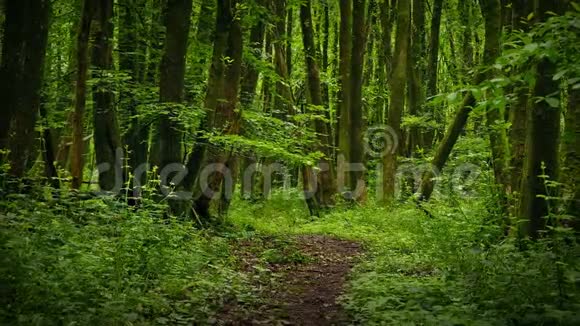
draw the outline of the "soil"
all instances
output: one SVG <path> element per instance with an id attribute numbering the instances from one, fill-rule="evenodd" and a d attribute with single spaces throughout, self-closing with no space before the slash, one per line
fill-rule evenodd
<path id="1" fill-rule="evenodd" d="M 362 253 L 362 249 L 359 243 L 318 235 L 293 237 L 288 247 L 284 248 L 283 254 L 295 258 L 281 261 L 268 262 L 259 267 L 264 260 L 256 251 L 267 250 L 272 241 L 264 240 L 261 250 L 256 250 L 256 244 L 251 242 L 240 243 L 237 247 L 238 255 L 243 258 L 242 269 L 252 277 L 258 300 L 250 306 L 238 303 L 226 306 L 217 324 L 226 325 L 348 325 L 348 317 L 342 308 L 338 300 L 343 291 L 348 274 Z"/>

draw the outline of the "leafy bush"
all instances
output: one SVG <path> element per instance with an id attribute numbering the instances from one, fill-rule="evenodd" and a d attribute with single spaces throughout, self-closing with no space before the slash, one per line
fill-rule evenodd
<path id="1" fill-rule="evenodd" d="M 57 202 L 39 202 L 26 197 L 12 197 L 10 202 L 1 202 L 3 213 L 0 217 L 0 277 L 1 283 L 0 320 L 14 324 L 124 324 L 128 323 L 147 324 L 191 324 L 192 320 L 202 321 L 210 319 L 225 299 L 232 298 L 242 291 L 244 284 L 242 276 L 234 271 L 233 261 L 229 254 L 228 243 L 222 238 L 195 231 L 192 224 L 162 219 L 161 211 L 152 206 L 135 212 L 112 200 L 93 199 L 84 201 L 63 198 Z"/>

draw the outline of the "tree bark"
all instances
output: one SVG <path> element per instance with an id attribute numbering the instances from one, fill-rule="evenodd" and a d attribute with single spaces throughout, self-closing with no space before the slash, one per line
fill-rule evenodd
<path id="1" fill-rule="evenodd" d="M 377 123 L 383 124 L 385 119 L 385 113 L 387 109 L 387 85 L 389 78 L 388 78 L 391 73 L 392 61 L 392 42 L 393 8 L 389 0 L 383 0 L 384 2 L 379 9 L 381 28 L 381 41 L 378 47 L 379 54 L 378 55 L 378 80 L 380 100 L 378 106 L 377 119 Z"/>
<path id="2" fill-rule="evenodd" d="M 433 169 L 425 172 L 422 179 L 420 195 L 421 200 L 429 201 L 434 189 L 434 180 L 436 173 L 440 173 L 445 165 L 453 148 L 465 126 L 473 107 L 476 103 L 476 99 L 470 91 L 464 98 L 461 106 L 455 116 L 435 154 L 435 156 L 431 164 Z M 497 23 L 501 24 L 501 15 L 499 20 L 495 15 L 485 15 L 486 40 L 484 47 L 484 65 L 489 66 L 495 62 L 500 50 L 500 45 L 499 43 L 501 35 L 494 35 L 493 31 L 497 30 Z M 473 83 L 478 86 L 487 77 L 485 72 L 478 72 Z M 484 0 L 483 5 L 487 7 L 497 7 L 499 0 Z"/>
<path id="3" fill-rule="evenodd" d="M 365 17 L 365 0 L 354 0 L 352 14 L 352 30 L 353 34 L 352 39 L 352 48 L 351 52 L 352 56 L 351 63 L 351 80 L 350 84 L 351 90 L 350 102 L 351 104 L 349 122 L 350 120 L 350 128 L 346 131 L 349 135 L 350 163 L 364 165 L 365 161 L 364 130 L 364 120 L 362 91 L 363 85 L 364 60 L 367 28 Z M 350 185 L 352 191 L 361 191 L 362 196 L 355 199 L 362 202 L 366 196 L 365 173 L 362 171 L 357 171 L 350 174 Z"/>
<path id="4" fill-rule="evenodd" d="M 433 8 L 433 12 L 430 29 L 431 31 L 429 45 L 428 65 L 426 78 L 427 84 L 427 98 L 430 98 L 438 94 L 438 86 L 439 58 L 440 39 L 441 21 L 444 0 L 434 0 Z M 431 148 L 435 139 L 435 130 L 431 130 L 425 134 L 424 143 L 424 148 Z M 436 121 L 441 122 L 441 114 L 435 110 L 432 114 L 433 117 Z"/>
<path id="5" fill-rule="evenodd" d="M 98 180 L 100 189 L 104 191 L 113 191 L 117 187 L 116 191 L 121 191 L 121 184 L 116 183 L 122 176 L 123 158 L 118 156 L 118 151 L 123 152 L 123 146 L 120 137 L 114 101 L 114 95 L 110 83 L 107 79 L 109 73 L 113 68 L 113 34 L 114 30 L 112 22 L 113 16 L 113 0 L 100 0 L 94 2 L 95 8 L 95 14 L 93 23 L 94 33 L 94 44 L 91 58 L 94 69 L 93 78 L 100 79 L 93 89 L 93 97 L 94 105 L 93 110 L 94 140 L 96 163 L 99 168 L 99 176 Z"/>
<path id="6" fill-rule="evenodd" d="M 390 82 L 390 105 L 388 115 L 388 125 L 392 130 L 395 136 L 398 140 L 402 140 L 401 120 L 405 105 L 405 89 L 407 78 L 407 57 L 408 55 L 411 31 L 411 0 L 399 0 L 397 6 L 397 14 L 398 12 L 395 49 L 394 68 L 393 75 Z M 391 202 L 395 196 L 395 188 L 397 165 L 397 159 L 400 152 L 397 148 L 392 148 L 392 150 L 388 151 L 383 158 L 383 169 L 382 182 L 383 190 L 380 199 L 385 203 Z"/>
<path id="7" fill-rule="evenodd" d="M 311 0 L 308 0 L 300 6 L 300 13 L 305 59 L 307 70 L 308 83 L 311 105 L 319 108 L 323 106 L 321 84 L 318 65 L 316 62 L 316 49 L 314 43 L 313 27 L 311 13 Z M 330 135 L 327 129 L 326 123 L 320 119 L 315 119 L 314 123 L 319 143 L 318 150 L 325 155 L 318 163 L 325 168 L 318 173 L 316 194 L 317 204 L 324 208 L 328 208 L 333 205 L 334 195 L 336 191 L 334 167 L 331 161 Z M 311 211 L 315 211 L 320 210 L 316 207 L 311 206 Z M 309 182 L 304 179 L 305 188 Z M 307 195 L 309 190 L 305 189 Z"/>
<path id="8" fill-rule="evenodd" d="M 492 108 L 487 110 L 486 115 L 487 125 L 490 136 L 490 140 L 492 152 L 492 161 L 495 178 L 497 183 L 502 186 L 506 192 L 510 184 L 509 179 L 509 157 L 507 136 L 504 126 L 505 122 L 503 111 L 498 108 Z M 484 54 L 493 58 L 484 58 L 484 62 L 490 62 L 499 56 L 500 50 L 500 40 L 502 29 L 502 19 L 501 2 L 487 0 L 480 3 L 482 12 L 486 20 L 486 38 L 487 42 L 493 42 L 497 48 L 491 54 L 489 51 Z M 487 79 L 494 77 L 488 73 Z"/>
<path id="9" fill-rule="evenodd" d="M 569 200 L 566 206 L 566 211 L 573 219 L 572 224 L 576 231 L 580 231 L 580 90 L 573 90 L 570 86 L 568 96 L 569 94 L 567 111 L 565 117 L 565 127 L 563 140 L 564 160 L 562 175 L 561 181 L 566 187 L 566 198 Z"/>
<path id="10" fill-rule="evenodd" d="M 286 53 L 287 67 L 288 75 L 291 76 L 293 68 L 293 54 L 292 47 L 294 19 L 294 14 L 293 16 L 294 8 L 290 6 L 287 13 L 286 40 Z"/>
<path id="11" fill-rule="evenodd" d="M 542 100 L 534 104 L 533 109 L 529 111 L 529 124 L 526 139 L 526 155 L 520 191 L 521 195 L 518 217 L 524 221 L 520 224 L 519 233 L 522 237 L 528 236 L 533 239 L 537 239 L 546 226 L 551 212 L 548 200 L 545 196 L 549 196 L 548 187 L 552 193 L 555 189 L 546 185 L 546 179 L 542 176 L 547 176 L 550 181 L 559 181 L 559 146 L 561 111 L 560 107 L 551 107 L 547 101 Z M 559 91 L 559 82 L 553 80 L 556 70 L 556 65 L 546 58 L 538 63 L 536 81 L 533 91 L 533 95 L 540 98 L 547 97 Z M 564 11 L 563 1 L 541 1 L 536 15 L 539 21 L 546 21 L 550 16 L 549 12 L 560 14 Z"/>
<path id="12" fill-rule="evenodd" d="M 23 177 L 31 163 L 36 159 L 37 153 L 34 149 L 36 134 L 35 127 L 40 105 L 40 93 L 42 85 L 44 64 L 48 35 L 50 8 L 50 1 L 44 0 L 26 0 L 24 1 L 10 1 L 6 5 L 5 35 L 2 59 L 2 64 L 0 68 L 0 96 L 3 102 L 0 111 L 2 118 L 0 124 L 0 149 L 10 148 L 10 174 L 18 178 Z"/>
<path id="13" fill-rule="evenodd" d="M 77 66 L 75 96 L 75 106 L 72 120 L 73 132 L 71 154 L 71 169 L 72 181 L 71 185 L 73 189 L 80 189 L 83 181 L 84 157 L 83 159 L 84 147 L 84 119 L 86 104 L 86 83 L 89 65 L 89 60 L 88 56 L 91 25 L 94 13 L 93 1 L 89 0 L 83 1 L 83 8 L 76 43 L 76 58 Z"/>
<path id="14" fill-rule="evenodd" d="M 337 122 L 339 155 L 343 155 L 346 162 L 350 162 L 350 145 L 349 132 L 351 123 L 350 119 L 351 99 L 351 69 L 352 37 L 351 30 L 353 14 L 352 13 L 352 0 L 340 0 L 340 37 L 339 41 L 340 45 L 340 59 L 339 70 L 340 74 L 339 83 L 340 95 L 339 93 L 340 104 L 337 116 Z M 346 179 L 350 182 L 350 178 Z"/>
<path id="15" fill-rule="evenodd" d="M 409 114 L 413 117 L 423 113 L 423 106 L 425 98 L 423 83 L 425 69 L 423 65 L 423 59 L 426 54 L 425 39 L 426 35 L 425 26 L 425 14 L 424 1 L 420 0 L 413 0 L 413 18 L 411 40 L 411 51 L 408 56 L 409 60 L 407 65 L 409 70 L 408 88 Z M 417 147 L 422 146 L 421 137 L 421 131 L 418 126 L 411 126 L 408 133 L 407 152 L 408 156 L 414 156 Z"/>
<path id="16" fill-rule="evenodd" d="M 125 180 L 128 180 L 128 173 L 132 173 L 134 178 L 138 178 L 138 180 L 132 179 L 129 185 L 130 191 L 130 198 L 128 202 L 132 205 L 136 204 L 141 195 L 141 188 L 133 186 L 136 184 L 144 186 L 146 181 L 146 174 L 140 175 L 135 175 L 136 169 L 147 162 L 149 130 L 148 126 L 143 123 L 139 117 L 138 104 L 134 89 L 144 86 L 144 77 L 146 66 L 146 49 L 139 45 L 139 38 L 143 36 L 139 31 L 139 15 L 144 13 L 145 9 L 145 1 L 125 0 L 119 4 L 120 13 L 119 44 L 119 68 L 130 76 L 131 80 L 128 82 L 131 89 L 127 92 L 121 94 L 121 101 L 123 109 L 130 118 L 128 122 L 127 130 L 124 136 L 124 143 L 127 147 L 127 171 L 125 171 Z"/>
<path id="17" fill-rule="evenodd" d="M 172 163 L 179 163 L 183 162 L 182 149 L 183 126 L 176 120 L 179 114 L 180 109 L 179 105 L 183 104 L 184 94 L 185 59 L 186 55 L 191 18 L 192 2 L 189 0 L 169 0 L 167 6 L 166 29 L 167 33 L 160 70 L 160 102 L 167 105 L 167 114 L 160 117 L 159 130 L 161 169 Z"/>
<path id="18" fill-rule="evenodd" d="M 35 129 L 40 103 L 40 92 L 42 85 L 43 70 L 47 39 L 50 10 L 50 1 L 42 0 L 27 0 L 22 2 L 11 1 L 6 4 L 5 39 L 5 44 L 3 48 L 2 65 L 0 69 L 1 87 L 0 93 L 2 100 L 2 122 L 0 122 L 0 149 L 10 148 L 10 173 L 17 178 L 24 176 L 37 154 L 34 150 L 34 141 L 37 139 Z"/>
<path id="19" fill-rule="evenodd" d="M 234 18 L 236 14 L 237 0 L 219 0 L 218 5 L 216 31 L 212 64 L 205 105 L 208 113 L 207 124 L 212 129 L 227 135 L 239 134 L 241 125 L 241 115 L 236 109 L 238 102 L 238 96 L 242 67 L 243 37 L 240 20 Z M 227 150 L 211 147 L 204 144 L 199 155 L 202 159 L 200 167 L 215 166 L 213 173 L 207 177 L 207 185 L 201 185 L 199 181 L 195 183 L 193 210 L 197 216 L 207 222 L 210 218 L 210 205 L 215 193 L 219 191 L 220 186 L 228 170 L 226 165 L 231 155 Z M 222 59 L 224 55 L 232 60 L 226 66 Z"/>
<path id="20" fill-rule="evenodd" d="M 526 139 L 528 103 L 530 98 L 530 90 L 527 84 L 517 85 L 515 90 L 517 98 L 515 103 L 510 107 L 509 114 L 509 119 L 511 126 L 509 137 L 510 144 L 511 160 L 510 164 L 511 170 L 511 187 L 513 191 L 519 191 L 521 183 L 525 156 L 525 145 Z M 514 29 L 526 31 L 529 30 L 529 25 L 521 21 L 534 11 L 531 3 L 527 0 L 513 0 L 513 25 Z"/>

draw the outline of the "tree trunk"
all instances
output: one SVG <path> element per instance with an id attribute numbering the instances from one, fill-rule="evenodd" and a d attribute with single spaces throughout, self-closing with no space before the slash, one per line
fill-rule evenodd
<path id="1" fill-rule="evenodd" d="M 123 158 L 118 156 L 118 151 L 123 152 L 123 146 L 120 138 L 116 112 L 114 104 L 114 97 L 112 86 L 107 78 L 109 73 L 113 68 L 113 34 L 114 28 L 112 23 L 113 15 L 113 0 L 100 0 L 95 2 L 95 18 L 93 25 L 95 37 L 91 59 L 94 70 L 93 78 L 100 79 L 93 88 L 93 97 L 94 105 L 93 109 L 94 137 L 94 143 L 97 167 L 99 167 L 99 186 L 101 190 L 120 192 L 122 185 L 122 176 Z"/>
<path id="2" fill-rule="evenodd" d="M 364 130 L 363 100 L 362 95 L 364 64 L 364 59 L 367 29 L 365 18 L 365 0 L 354 0 L 353 5 L 352 31 L 353 33 L 352 39 L 351 80 L 350 84 L 351 90 L 350 128 L 346 131 L 349 135 L 350 159 L 350 163 L 364 165 L 365 161 Z M 362 171 L 356 171 L 350 174 L 350 182 L 351 190 L 360 194 L 359 198 L 351 198 L 363 202 L 366 196 L 365 173 Z"/>
<path id="3" fill-rule="evenodd" d="M 393 10 L 389 0 L 382 0 L 385 2 L 380 7 L 381 41 L 378 47 L 378 80 L 377 80 L 379 88 L 378 88 L 380 99 L 378 106 L 378 110 L 377 114 L 378 118 L 376 122 L 379 124 L 383 124 L 387 107 L 387 85 L 389 78 L 387 77 L 391 74 L 392 52 L 392 40 Z"/>
<path id="4" fill-rule="evenodd" d="M 0 124 L 0 149 L 10 148 L 10 173 L 17 178 L 23 177 L 31 163 L 36 159 L 37 154 L 34 150 L 34 145 L 37 138 L 35 129 L 37 117 L 39 112 L 44 63 L 47 43 L 50 8 L 50 1 L 44 0 L 26 0 L 24 1 L 11 1 L 6 4 L 5 39 L 5 44 L 3 48 L 2 63 L 0 70 L 0 95 L 2 99 L 2 118 Z"/>
<path id="5" fill-rule="evenodd" d="M 487 110 L 486 115 L 487 125 L 490 136 L 490 140 L 492 152 L 492 161 L 495 178 L 497 183 L 502 186 L 504 191 L 509 187 L 509 157 L 507 137 L 504 125 L 505 125 L 504 112 L 498 108 L 492 108 Z M 493 53 L 486 52 L 486 56 L 492 56 L 492 58 L 484 58 L 484 62 L 491 62 L 500 55 L 500 40 L 502 29 L 502 17 L 501 4 L 496 1 L 487 0 L 480 3 L 482 12 L 486 20 L 486 40 L 492 40 L 497 47 Z M 493 76 L 489 74 L 485 77 L 490 80 Z"/>
<path id="6" fill-rule="evenodd" d="M 392 130 L 394 135 L 398 140 L 402 140 L 401 122 L 405 104 L 405 89 L 407 78 L 407 59 L 409 48 L 409 43 L 411 32 L 411 0 L 399 0 L 397 6 L 397 11 L 398 15 L 397 22 L 397 30 L 395 48 L 394 70 L 390 83 L 390 105 L 388 115 L 388 125 Z M 397 148 L 391 148 L 385 155 L 383 159 L 383 169 L 382 182 L 383 190 L 380 196 L 381 201 L 388 203 L 394 199 L 395 195 L 395 188 L 397 165 L 397 159 L 399 152 Z M 394 146 L 396 144 L 386 144 Z"/>
<path id="7" fill-rule="evenodd" d="M 533 110 L 529 110 L 530 117 L 526 140 L 526 155 L 521 187 L 521 197 L 518 217 L 524 221 L 520 226 L 520 236 L 535 239 L 539 237 L 541 231 L 545 229 L 550 212 L 549 202 L 545 196 L 550 196 L 555 189 L 547 186 L 545 176 L 551 181 L 559 181 L 559 146 L 561 111 L 560 107 L 551 107 L 547 101 L 542 100 L 534 104 Z M 538 63 L 537 68 L 536 84 L 533 91 L 533 95 L 540 98 L 547 97 L 559 91 L 559 82 L 552 79 L 556 72 L 556 65 L 546 58 Z M 550 16 L 549 12 L 560 14 L 563 10 L 562 1 L 542 1 L 539 5 L 537 16 L 540 21 L 546 21 Z M 550 188 L 550 194 L 546 189 Z"/>
<path id="8" fill-rule="evenodd" d="M 119 68 L 130 76 L 129 85 L 132 89 L 125 93 L 121 93 L 121 101 L 123 109 L 130 118 L 129 119 L 126 133 L 124 137 L 124 143 L 127 147 L 127 164 L 128 170 L 124 172 L 133 174 L 133 178 L 129 184 L 130 196 L 129 203 L 134 206 L 141 195 L 141 186 L 144 186 L 146 181 L 146 173 L 139 175 L 135 175 L 137 168 L 147 163 L 147 159 L 149 128 L 141 120 L 137 109 L 138 105 L 134 90 L 143 85 L 144 74 L 146 66 L 145 57 L 146 51 L 139 44 L 139 37 L 143 36 L 138 30 L 138 23 L 139 15 L 145 11 L 145 1 L 126 0 L 119 5 L 120 11 L 119 46 Z M 125 181 L 129 179 L 125 174 Z"/>
<path id="9" fill-rule="evenodd" d="M 310 99 L 312 106 L 321 107 L 323 106 L 320 77 L 318 65 L 315 60 L 316 56 L 316 49 L 314 43 L 314 39 L 311 12 L 311 0 L 308 0 L 300 6 L 300 12 L 303 41 Z M 319 143 L 318 150 L 325 155 L 318 163 L 324 168 L 318 173 L 316 195 L 318 204 L 323 208 L 330 208 L 333 204 L 333 197 L 336 191 L 334 167 L 331 161 L 330 135 L 327 129 L 326 123 L 320 119 L 314 120 L 315 130 L 318 135 Z M 309 192 L 306 188 L 308 182 L 304 179 L 306 195 Z M 311 206 L 311 211 L 316 211 L 319 209 Z"/>
<path id="10" fill-rule="evenodd" d="M 76 58 L 77 66 L 75 96 L 75 106 L 72 120 L 73 132 L 71 154 L 71 162 L 72 188 L 79 190 L 83 181 L 84 157 L 83 159 L 84 147 L 84 119 L 86 104 L 86 83 L 88 71 L 89 60 L 88 56 L 90 32 L 94 12 L 92 0 L 84 0 L 83 7 L 76 43 Z"/>
<path id="11" fill-rule="evenodd" d="M 351 69 L 352 37 L 351 30 L 353 14 L 352 13 L 352 0 L 340 0 L 340 56 L 339 73 L 340 71 L 339 86 L 340 92 L 339 96 L 340 100 L 340 108 L 337 113 L 338 127 L 337 125 L 338 139 L 339 155 L 343 155 L 346 162 L 350 162 L 350 140 L 349 134 L 351 123 L 350 119 L 351 99 Z M 350 178 L 346 179 L 350 182 Z"/>
<path id="12" fill-rule="evenodd" d="M 251 110 L 255 100 L 255 95 L 259 77 L 259 72 L 255 63 L 262 61 L 262 54 L 264 45 L 265 29 L 265 24 L 263 19 L 259 19 L 252 27 L 250 33 L 250 40 L 249 45 L 251 49 L 250 51 L 253 57 L 252 60 L 243 63 L 243 67 L 240 96 L 240 102 L 243 110 Z M 242 198 L 252 200 L 257 199 L 256 191 L 257 183 L 257 178 L 253 176 L 247 180 L 242 176 L 241 183 Z M 250 154 L 244 158 L 240 158 L 241 162 L 241 170 L 246 171 L 251 165 L 256 164 L 255 154 Z M 245 132 L 242 124 L 242 136 Z M 291 68 L 291 62 L 289 66 L 287 61 L 287 68 Z M 286 47 L 288 51 L 288 42 Z"/>
<path id="13" fill-rule="evenodd" d="M 160 69 L 160 101 L 165 107 L 166 113 L 159 118 L 159 133 L 161 169 L 173 164 L 183 162 L 182 149 L 183 125 L 177 120 L 184 98 L 184 83 L 186 55 L 191 18 L 192 2 L 188 0 L 169 0 L 167 5 L 166 28 L 166 37 Z"/>
<path id="14" fill-rule="evenodd" d="M 289 85 L 289 77 L 287 68 L 286 53 L 285 30 L 286 0 L 276 0 L 271 2 L 273 14 L 276 18 L 274 26 L 274 63 L 275 71 L 279 79 L 276 83 L 276 96 L 274 102 L 274 110 L 277 111 L 274 115 L 286 122 L 288 116 L 293 114 L 292 94 Z"/>
<path id="15" fill-rule="evenodd" d="M 427 98 L 430 98 L 438 94 L 438 87 L 439 55 L 440 40 L 441 20 L 443 5 L 443 0 L 434 0 L 433 8 L 433 12 L 430 29 L 431 31 L 429 45 L 428 65 L 426 78 L 427 84 Z M 431 130 L 425 134 L 424 143 L 424 148 L 431 148 L 435 139 L 435 130 Z M 441 114 L 435 109 L 432 115 L 435 120 L 439 122 L 442 122 Z"/>
<path id="16" fill-rule="evenodd" d="M 237 0 L 219 0 L 218 5 L 216 31 L 212 64 L 205 104 L 208 113 L 207 122 L 210 130 L 216 130 L 226 135 L 239 134 L 241 125 L 241 115 L 236 109 L 238 101 L 238 94 L 242 69 L 243 36 L 240 21 L 234 18 L 236 14 Z M 210 220 L 210 204 L 228 172 L 226 164 L 230 158 L 230 153 L 223 149 L 202 145 L 200 156 L 202 158 L 200 167 L 214 166 L 215 168 L 207 178 L 206 183 L 202 185 L 199 179 L 195 184 L 193 209 L 196 215 L 204 221 Z M 224 55 L 230 59 L 230 63 L 226 66 L 223 60 Z"/>
<path id="17" fill-rule="evenodd" d="M 567 214 L 573 217 L 572 226 L 578 231 L 580 231 L 580 90 L 573 90 L 570 86 L 569 91 L 568 105 L 565 120 L 565 128 L 563 140 L 564 160 L 562 175 L 567 177 L 562 177 L 561 181 L 566 187 L 566 197 L 570 200 L 567 204 Z"/>
<path id="18" fill-rule="evenodd" d="M 516 102 L 510 107 L 509 116 L 511 127 L 509 136 L 510 144 L 511 160 L 510 164 L 511 170 L 511 187 L 513 191 L 519 191 L 521 183 L 525 156 L 525 148 L 527 124 L 528 120 L 527 118 L 528 104 L 530 96 L 530 90 L 527 84 L 517 85 L 515 90 L 517 98 Z M 513 27 L 516 29 L 526 31 L 529 29 L 529 25 L 521 21 L 534 11 L 531 3 L 527 0 L 514 0 L 513 5 Z"/>
<path id="19" fill-rule="evenodd" d="M 472 0 L 459 1 L 458 7 L 458 11 L 460 14 L 460 20 L 463 31 L 461 37 L 462 45 L 461 43 L 462 55 L 461 75 L 460 79 L 463 84 L 467 84 L 471 79 L 468 73 L 473 69 L 474 63 L 474 49 L 472 40 L 473 38 L 473 31 L 472 27 L 473 21 L 472 14 L 474 5 Z M 484 5 L 481 1 L 479 5 Z M 500 23 L 501 21 L 501 15 L 500 17 Z M 499 8 L 500 12 L 501 8 Z"/>
<path id="20" fill-rule="evenodd" d="M 292 63 L 293 54 L 292 47 L 294 19 L 293 13 L 294 9 L 291 5 L 288 9 L 287 17 L 286 36 L 287 37 L 286 42 L 286 54 L 287 66 L 288 76 L 292 75 L 293 64 Z"/>
<path id="21" fill-rule="evenodd" d="M 455 116 L 435 154 L 430 171 L 426 171 L 423 176 L 421 186 L 421 199 L 427 201 L 430 199 L 434 189 L 434 180 L 436 173 L 440 173 L 445 165 L 453 148 L 465 126 L 470 113 L 476 102 L 473 94 L 470 91 L 465 97 L 461 106 Z M 493 31 L 498 31 L 498 25 L 501 26 L 501 16 L 493 15 L 485 15 L 486 35 L 486 39 L 484 47 L 484 65 L 489 66 L 495 62 L 500 50 L 500 40 L 501 34 L 495 35 Z M 482 6 L 486 8 L 495 8 L 499 6 L 499 0 L 483 0 Z M 487 77 L 485 72 L 478 72 L 473 83 L 478 86 Z"/>
<path id="22" fill-rule="evenodd" d="M 421 0 L 413 0 L 413 18 L 411 39 L 411 51 L 408 56 L 409 60 L 408 67 L 409 71 L 408 100 L 409 98 L 409 115 L 416 116 L 423 113 L 423 106 L 425 97 L 423 84 L 425 67 L 423 65 L 423 59 L 426 55 L 425 40 L 426 35 L 425 26 L 425 13 L 424 2 Z M 414 156 L 417 147 L 422 146 L 421 137 L 421 132 L 418 126 L 411 126 L 408 133 L 407 150 L 409 156 Z"/>

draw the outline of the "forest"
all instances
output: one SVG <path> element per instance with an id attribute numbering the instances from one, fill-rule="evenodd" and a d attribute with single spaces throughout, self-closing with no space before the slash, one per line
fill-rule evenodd
<path id="1" fill-rule="evenodd" d="M 0 325 L 580 325 L 580 2 L 565 0 L 0 0 Z"/>

